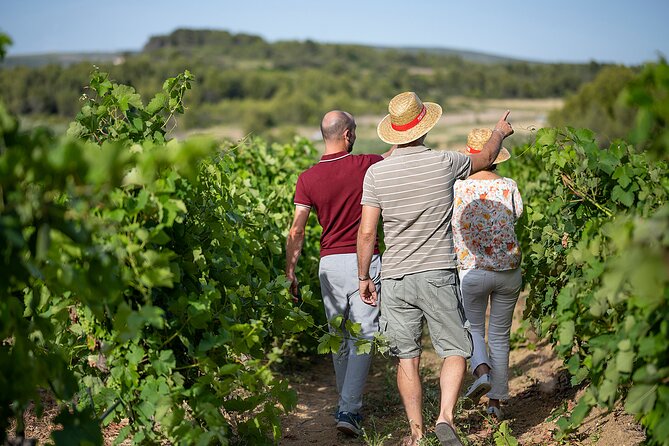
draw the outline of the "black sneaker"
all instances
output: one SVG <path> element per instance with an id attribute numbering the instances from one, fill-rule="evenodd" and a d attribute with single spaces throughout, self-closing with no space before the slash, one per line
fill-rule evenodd
<path id="1" fill-rule="evenodd" d="M 341 432 L 349 436 L 359 436 L 362 432 L 361 427 L 362 415 L 349 412 L 339 412 L 337 416 L 338 420 L 337 425 L 337 429 Z"/>

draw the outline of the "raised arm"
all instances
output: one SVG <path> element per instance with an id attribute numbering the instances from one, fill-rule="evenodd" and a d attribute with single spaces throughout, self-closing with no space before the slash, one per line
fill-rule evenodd
<path id="1" fill-rule="evenodd" d="M 358 271 L 360 297 L 366 304 L 376 306 L 378 298 L 375 284 L 369 274 L 370 265 L 374 250 L 374 246 L 377 233 L 377 226 L 380 216 L 380 208 L 366 205 L 362 205 L 362 211 L 361 222 L 359 227 L 357 239 L 357 249 Z"/>
<path id="2" fill-rule="evenodd" d="M 493 164 L 499 153 L 504 139 L 514 133 L 514 131 L 511 125 L 507 120 L 510 111 L 508 109 L 502 116 L 496 125 L 489 140 L 484 144 L 483 149 L 480 153 L 470 155 L 472 165 L 471 168 L 471 174 L 486 169 Z"/>
<path id="3" fill-rule="evenodd" d="M 296 206 L 293 222 L 289 231 L 286 244 L 286 260 L 285 275 L 287 279 L 291 281 L 290 290 L 291 293 L 296 299 L 298 295 L 298 282 L 295 274 L 295 270 L 303 245 L 305 234 L 305 228 L 310 212 L 310 208 L 302 206 Z"/>

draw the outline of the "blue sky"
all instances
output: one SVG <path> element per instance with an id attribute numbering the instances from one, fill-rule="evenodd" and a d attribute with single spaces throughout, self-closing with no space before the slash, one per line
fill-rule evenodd
<path id="1" fill-rule="evenodd" d="M 328 2 L 317 0 L 296 1 L 220 0 L 115 0 L 107 2 L 87 0 L 0 0 L 0 32 L 8 33 L 15 43 L 9 49 L 9 55 L 61 51 L 96 51 L 139 50 L 151 35 L 168 33 L 179 27 L 219 29 L 259 35 L 270 41 L 311 39 L 316 41 L 401 46 L 441 47 L 477 51 L 535 61 L 587 62 L 591 61 L 635 64 L 657 60 L 659 51 L 669 58 L 669 0 L 606 1 L 602 0 L 522 1 L 518 0 L 484 1 L 425 0 L 421 1 L 367 0 Z"/>

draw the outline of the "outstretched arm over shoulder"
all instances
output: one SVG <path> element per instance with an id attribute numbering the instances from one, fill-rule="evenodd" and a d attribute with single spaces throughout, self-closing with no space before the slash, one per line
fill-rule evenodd
<path id="1" fill-rule="evenodd" d="M 489 140 L 484 144 L 483 149 L 480 153 L 470 155 L 471 161 L 471 170 L 470 174 L 486 169 L 493 164 L 499 153 L 504 139 L 514 133 L 514 131 L 511 125 L 507 120 L 510 111 L 508 109 L 502 116 L 496 125 Z"/>
<path id="2" fill-rule="evenodd" d="M 295 270 L 303 245 L 306 225 L 310 212 L 310 208 L 303 206 L 296 206 L 293 222 L 290 228 L 286 244 L 286 259 L 285 276 L 291 281 L 290 292 L 294 297 L 298 297 L 298 282 L 295 274 Z"/>

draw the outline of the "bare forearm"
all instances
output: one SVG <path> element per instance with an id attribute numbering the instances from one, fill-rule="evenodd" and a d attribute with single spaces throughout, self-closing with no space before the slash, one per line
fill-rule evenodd
<path id="1" fill-rule="evenodd" d="M 285 269 L 286 275 L 293 274 L 303 246 L 304 240 L 304 232 L 291 230 L 288 236 L 286 246 L 286 265 Z"/>
<path id="2" fill-rule="evenodd" d="M 376 287 L 370 277 L 369 272 L 377 234 L 377 226 L 381 212 L 380 208 L 363 205 L 360 225 L 357 238 L 357 249 L 358 271 L 360 297 L 363 302 L 369 305 L 376 306 L 378 298 Z"/>
<path id="3" fill-rule="evenodd" d="M 499 130 L 494 129 L 490 138 L 484 145 L 484 153 L 488 153 L 488 160 L 487 158 L 488 165 L 492 165 L 499 153 L 501 149 L 503 140 L 504 140 L 505 136 L 503 132 Z"/>
<path id="4" fill-rule="evenodd" d="M 369 277 L 369 271 L 373 254 L 376 234 L 364 233 L 359 230 L 357 242 L 358 278 L 364 278 Z"/>
<path id="5" fill-rule="evenodd" d="M 501 131 L 494 130 L 490 138 L 483 146 L 483 150 L 474 156 L 471 156 L 472 162 L 472 173 L 474 173 L 486 169 L 493 164 L 498 155 L 502 145 L 502 141 L 504 140 L 504 135 Z"/>
<path id="6" fill-rule="evenodd" d="M 377 226 L 380 215 L 380 208 L 372 207 L 364 204 L 362 208 L 361 222 L 358 230 L 357 243 L 358 277 L 366 280 L 369 276 L 369 271 L 377 234 Z"/>
<path id="7" fill-rule="evenodd" d="M 489 139 L 483 146 L 483 150 L 478 154 L 471 157 L 472 161 L 471 173 L 473 173 L 486 169 L 492 165 L 497 157 L 501 148 L 504 139 L 514 133 L 514 131 L 507 119 L 511 111 L 507 110 L 502 116 L 495 126 Z"/>

